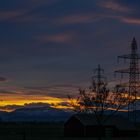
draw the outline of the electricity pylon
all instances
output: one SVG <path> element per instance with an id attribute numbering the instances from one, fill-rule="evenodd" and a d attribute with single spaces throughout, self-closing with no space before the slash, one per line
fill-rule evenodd
<path id="1" fill-rule="evenodd" d="M 133 98 L 134 102 L 130 102 L 128 105 L 128 116 L 129 120 L 133 120 L 131 121 L 136 122 L 136 107 L 137 93 L 138 91 L 137 90 L 139 83 L 139 73 L 140 75 L 139 66 L 139 62 L 138 62 L 140 58 L 140 54 L 138 54 L 138 52 L 137 43 L 135 38 L 133 38 L 131 45 L 131 50 L 130 54 L 119 56 L 117 57 L 123 59 L 128 59 L 129 61 L 129 67 L 126 69 L 121 69 L 114 72 L 118 73 L 125 74 L 125 73 L 129 75 L 128 88 L 128 97 Z"/>

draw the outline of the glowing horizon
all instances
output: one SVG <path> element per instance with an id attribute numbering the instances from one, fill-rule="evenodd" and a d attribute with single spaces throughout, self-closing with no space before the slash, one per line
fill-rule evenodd
<path id="1" fill-rule="evenodd" d="M 13 111 L 17 109 L 12 108 L 8 108 L 8 106 L 15 106 L 13 105 L 18 106 L 25 107 L 25 105 L 30 104 L 45 103 L 51 105 L 49 106 L 55 108 L 60 109 L 73 109 L 73 107 L 67 104 L 65 104 L 62 103 L 70 103 L 69 102 L 71 101 L 67 98 L 61 98 L 44 95 L 36 96 L 31 95 L 17 94 L 7 94 L 7 96 L 6 96 L 3 94 L 1 94 L 1 98 L 2 100 L 0 102 L 0 111 L 12 112 Z M 127 110 L 125 109 L 120 109 L 119 111 L 127 112 Z M 137 98 L 139 101 L 140 97 L 140 96 L 138 96 Z M 74 102 L 75 100 L 77 98 L 74 98 Z M 60 104 L 63 104 L 63 105 L 62 105 Z M 110 108 L 109 110 L 111 110 Z"/>

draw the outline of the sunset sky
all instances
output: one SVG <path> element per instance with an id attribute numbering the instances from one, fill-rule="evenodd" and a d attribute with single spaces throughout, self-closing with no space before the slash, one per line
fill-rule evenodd
<path id="1" fill-rule="evenodd" d="M 132 38 L 135 36 L 139 47 L 140 41 L 140 0 L 4 0 L 0 2 L 0 78 L 0 106 L 11 105 L 24 105 L 25 103 L 42 102 L 51 104 L 54 103 L 60 105 L 66 103 L 68 94 L 77 94 L 78 88 L 81 87 L 89 87 L 92 74 L 92 70 L 99 64 L 104 68 L 110 85 L 112 85 L 116 82 L 113 71 L 123 66 L 123 65 L 117 63 L 117 56 L 123 54 L 129 53 Z"/>

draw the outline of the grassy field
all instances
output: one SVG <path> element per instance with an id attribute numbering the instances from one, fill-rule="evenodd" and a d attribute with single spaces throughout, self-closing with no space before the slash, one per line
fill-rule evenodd
<path id="1" fill-rule="evenodd" d="M 63 130 L 64 130 L 63 123 L 0 123 L 0 140 L 78 140 L 76 139 L 83 140 L 97 140 L 97 138 L 72 138 L 64 137 Z M 135 140 L 139 140 L 140 138 L 140 134 L 139 137 L 131 138 L 102 138 L 102 140 Z"/>

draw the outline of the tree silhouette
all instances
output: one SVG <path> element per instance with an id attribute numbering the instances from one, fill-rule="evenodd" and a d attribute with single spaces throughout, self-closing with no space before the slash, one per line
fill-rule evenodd
<path id="1" fill-rule="evenodd" d="M 106 79 L 102 74 L 103 71 L 100 67 L 100 65 L 98 65 L 98 68 L 94 70 L 97 71 L 97 75 L 93 76 L 92 79 L 92 84 L 90 88 L 86 89 L 79 89 L 79 96 L 75 99 L 74 99 L 69 96 L 68 96 L 71 106 L 75 109 L 73 110 L 79 113 L 84 113 L 91 114 L 91 113 L 95 116 L 97 123 L 100 126 L 98 127 L 102 127 L 107 120 L 112 118 L 118 111 L 123 109 L 128 106 L 128 105 L 130 102 L 134 102 L 134 99 L 128 95 L 127 91 L 123 88 L 117 85 L 112 92 L 107 87 L 107 83 Z M 99 136 L 99 139 L 101 139 L 101 136 Z"/>

